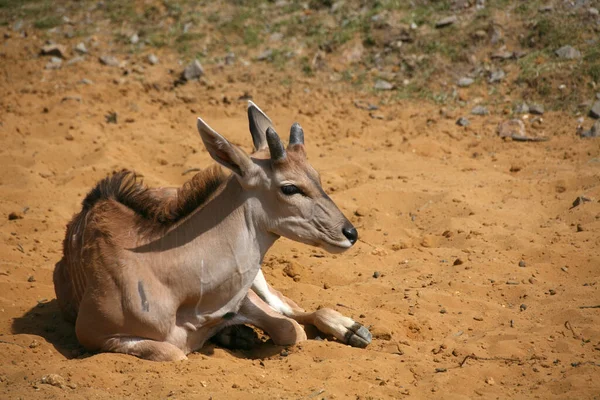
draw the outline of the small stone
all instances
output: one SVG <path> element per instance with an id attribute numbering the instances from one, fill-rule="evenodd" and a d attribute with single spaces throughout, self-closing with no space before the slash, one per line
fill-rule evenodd
<path id="1" fill-rule="evenodd" d="M 66 58 L 66 47 L 62 45 L 58 44 L 49 44 L 42 47 L 41 52 L 42 55 L 53 56 L 62 58 Z"/>
<path id="2" fill-rule="evenodd" d="M 272 49 L 268 49 L 259 54 L 256 59 L 259 61 L 264 61 L 270 59 L 272 59 L 271 58 L 273 54 L 273 50 Z"/>
<path id="3" fill-rule="evenodd" d="M 27 281 L 31 283 L 36 281 L 34 276 L 29 276 Z"/>
<path id="4" fill-rule="evenodd" d="M 470 125 L 470 121 L 466 118 L 464 117 L 460 117 L 456 122 L 457 125 L 460 126 L 465 127 Z"/>
<path id="5" fill-rule="evenodd" d="M 527 305 L 525 304 L 521 304 L 519 308 L 520 308 L 520 311 L 525 311 L 527 309 Z"/>
<path id="6" fill-rule="evenodd" d="M 462 265 L 464 262 L 459 258 L 457 258 L 453 263 L 454 266 Z"/>
<path id="7" fill-rule="evenodd" d="M 576 226 L 576 230 L 577 232 L 581 232 L 584 231 L 584 227 L 580 224 L 577 224 Z"/>
<path id="8" fill-rule="evenodd" d="M 235 53 L 231 52 L 229 52 L 225 57 L 225 64 L 228 65 L 233 65 L 235 62 L 235 57 L 236 59 Z"/>
<path id="9" fill-rule="evenodd" d="M 468 77 L 464 77 L 459 79 L 457 84 L 458 84 L 459 87 L 467 87 L 473 84 L 474 83 L 474 79 Z"/>
<path id="10" fill-rule="evenodd" d="M 118 114 L 115 112 L 110 112 L 104 116 L 107 123 L 110 123 L 117 124 Z"/>
<path id="11" fill-rule="evenodd" d="M 79 42 L 74 48 L 74 51 L 80 54 L 87 54 L 88 52 L 88 51 L 84 43 L 83 42 Z"/>
<path id="12" fill-rule="evenodd" d="M 85 58 L 82 56 L 76 56 L 67 61 L 66 64 L 68 66 L 74 65 L 74 64 L 85 61 Z"/>
<path id="13" fill-rule="evenodd" d="M 556 291 L 553 289 L 549 289 L 549 294 L 553 296 L 554 295 L 556 294 Z"/>
<path id="14" fill-rule="evenodd" d="M 473 319 L 477 321 L 483 321 L 483 317 L 479 316 L 474 316 Z"/>
<path id="15" fill-rule="evenodd" d="M 323 288 L 326 289 L 326 290 L 331 288 L 330 284 L 326 282 L 323 284 Z"/>
<path id="16" fill-rule="evenodd" d="M 378 279 L 381 275 L 382 274 L 378 271 L 375 271 L 373 274 L 373 278 Z"/>
<path id="17" fill-rule="evenodd" d="M 375 84 L 374 87 L 374 89 L 379 90 L 392 90 L 394 87 L 395 86 L 391 83 L 387 81 L 380 79 L 378 79 Z"/>
<path id="18" fill-rule="evenodd" d="M 89 79 L 85 78 L 82 79 L 78 82 L 81 84 L 89 85 L 92 85 L 94 82 Z"/>
<path id="19" fill-rule="evenodd" d="M 204 76 L 204 71 L 202 66 L 198 60 L 195 60 L 189 64 L 184 70 L 182 73 L 182 78 L 184 81 L 188 81 L 200 78 L 203 74 Z"/>
<path id="20" fill-rule="evenodd" d="M 597 17 L 600 13 L 600 12 L 597 8 L 591 7 L 588 10 L 588 14 L 593 17 Z"/>
<path id="21" fill-rule="evenodd" d="M 520 114 L 525 114 L 529 113 L 529 108 L 528 104 L 524 103 L 522 103 L 515 108 L 515 113 Z"/>
<path id="22" fill-rule="evenodd" d="M 526 136 L 525 125 L 521 120 L 517 119 L 510 119 L 512 120 L 507 120 L 500 123 L 497 127 L 497 135 L 503 138 L 506 137 L 522 136 L 522 137 Z"/>
<path id="23" fill-rule="evenodd" d="M 238 385 L 234 383 L 231 387 L 235 389 L 239 388 L 239 385 Z"/>
<path id="24" fill-rule="evenodd" d="M 362 207 L 358 207 L 355 211 L 355 215 L 358 216 L 366 216 L 368 214 L 368 210 L 366 208 Z"/>
<path id="25" fill-rule="evenodd" d="M 284 350 L 281 351 L 280 354 L 281 357 L 286 357 L 290 354 L 289 353 L 288 351 L 284 349 Z"/>
<path id="26" fill-rule="evenodd" d="M 47 384 L 64 389 L 66 385 L 66 380 L 61 376 L 57 374 L 49 374 L 44 376 L 40 379 L 42 384 Z"/>
<path id="27" fill-rule="evenodd" d="M 500 69 L 493 71 L 490 75 L 490 76 L 488 80 L 489 83 L 496 83 L 500 82 L 504 79 L 506 75 L 504 71 L 501 69 Z"/>
<path id="28" fill-rule="evenodd" d="M 100 63 L 107 66 L 118 67 L 120 64 L 119 60 L 115 57 L 110 55 L 104 55 L 99 57 L 99 59 Z"/>
<path id="29" fill-rule="evenodd" d="M 553 11 L 554 8 L 553 5 L 549 4 L 550 5 L 544 5 L 538 8 L 538 11 L 542 13 L 547 13 Z"/>
<path id="30" fill-rule="evenodd" d="M 491 386 L 493 386 L 495 383 L 494 379 L 491 377 L 489 377 L 485 379 L 485 383 Z"/>
<path id="31" fill-rule="evenodd" d="M 23 217 L 24 216 L 20 213 L 15 212 L 11 212 L 8 216 L 8 220 L 13 220 L 22 219 Z"/>
<path id="32" fill-rule="evenodd" d="M 508 285 L 519 285 L 520 282 L 515 280 L 507 280 L 506 283 Z"/>
<path id="33" fill-rule="evenodd" d="M 482 116 L 487 115 L 489 114 L 489 110 L 486 107 L 478 105 L 479 106 L 475 106 L 471 111 L 471 114 L 474 115 Z"/>
<path id="34" fill-rule="evenodd" d="M 561 271 L 566 272 L 564 273 L 568 272 L 568 268 L 567 266 L 563 266 L 562 268 L 561 266 Z"/>
<path id="35" fill-rule="evenodd" d="M 534 284 L 538 282 L 537 281 L 535 278 L 531 277 L 528 280 L 528 281 L 530 284 Z"/>
<path id="36" fill-rule="evenodd" d="M 443 308 L 439 310 L 439 313 L 442 314 L 446 314 L 447 312 L 448 311 L 444 308 Z"/>
<path id="37" fill-rule="evenodd" d="M 545 110 L 544 109 L 543 105 L 535 104 L 536 103 L 529 105 L 529 112 L 532 114 L 539 115 L 543 115 Z"/>
<path id="38" fill-rule="evenodd" d="M 526 262 L 524 260 L 520 260 L 518 264 L 520 266 L 518 267 L 525 268 L 526 266 Z"/>
<path id="39" fill-rule="evenodd" d="M 46 64 L 45 69 L 52 70 L 56 69 L 60 69 L 62 66 L 62 59 L 58 57 L 52 57 L 50 61 Z"/>
<path id="40" fill-rule="evenodd" d="M 572 208 L 576 207 L 586 202 L 590 202 L 591 200 L 591 199 L 585 196 L 579 196 L 573 201 L 571 209 Z"/>
<path id="41" fill-rule="evenodd" d="M 30 343 L 29 348 L 36 348 L 40 346 L 41 344 L 36 340 L 34 340 Z"/>
<path id="42" fill-rule="evenodd" d="M 159 61 L 158 57 L 154 54 L 150 54 L 147 56 L 147 60 L 149 64 L 154 65 L 158 64 L 159 62 Z"/>
<path id="43" fill-rule="evenodd" d="M 455 23 L 458 19 L 456 15 L 453 15 L 442 19 L 435 23 L 435 27 L 437 28 L 441 28 L 449 26 Z"/>
<path id="44" fill-rule="evenodd" d="M 600 117 L 600 100 L 598 101 L 596 101 L 591 108 L 589 114 L 592 118 L 599 119 Z"/>
<path id="45" fill-rule="evenodd" d="M 139 37 L 137 33 L 134 33 L 130 38 L 130 43 L 135 45 L 136 44 L 139 42 Z"/>
<path id="46" fill-rule="evenodd" d="M 559 58 L 566 59 L 577 59 L 581 58 L 581 52 L 569 45 L 566 45 L 556 50 L 555 53 Z"/>
<path id="47" fill-rule="evenodd" d="M 74 140 L 74 136 L 70 133 L 68 133 L 65 135 L 65 139 L 68 141 L 72 141 Z"/>
<path id="48" fill-rule="evenodd" d="M 435 371 L 437 373 L 443 373 L 447 372 L 447 369 L 445 368 L 436 368 Z"/>

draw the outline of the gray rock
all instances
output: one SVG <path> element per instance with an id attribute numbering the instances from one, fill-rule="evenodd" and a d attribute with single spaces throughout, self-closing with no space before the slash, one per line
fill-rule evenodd
<path id="1" fill-rule="evenodd" d="M 53 56 L 62 58 L 66 58 L 66 47 L 62 45 L 58 44 L 49 44 L 42 47 L 41 52 L 42 55 Z"/>
<path id="2" fill-rule="evenodd" d="M 460 117 L 456 122 L 457 125 L 460 126 L 465 127 L 470 125 L 470 121 L 466 118 L 464 117 Z"/>
<path id="3" fill-rule="evenodd" d="M 494 52 L 491 56 L 492 59 L 507 60 L 512 58 L 515 57 L 515 53 L 510 51 L 505 50 L 503 51 L 499 51 L 495 53 Z"/>
<path id="4" fill-rule="evenodd" d="M 545 13 L 552 12 L 554 9 L 553 5 L 549 4 L 550 5 L 546 5 L 539 7 L 538 11 L 542 13 Z"/>
<path id="5" fill-rule="evenodd" d="M 139 42 L 139 37 L 137 33 L 134 33 L 130 38 L 130 43 L 135 45 L 136 44 Z"/>
<path id="6" fill-rule="evenodd" d="M 458 86 L 461 87 L 467 87 L 473 84 L 474 83 L 474 79 L 467 77 L 463 77 L 458 80 Z"/>
<path id="7" fill-rule="evenodd" d="M 85 61 L 85 57 L 81 56 L 76 56 L 67 61 L 66 64 L 68 66 L 84 61 Z"/>
<path id="8" fill-rule="evenodd" d="M 453 24 L 458 20 L 456 16 L 457 15 L 453 15 L 442 19 L 437 22 L 436 21 L 435 27 L 437 28 L 441 28 L 449 26 Z"/>
<path id="9" fill-rule="evenodd" d="M 13 31 L 17 32 L 21 30 L 22 29 L 24 24 L 23 21 L 24 20 L 17 20 L 13 25 Z"/>
<path id="10" fill-rule="evenodd" d="M 486 107 L 478 105 L 479 106 L 475 106 L 471 111 L 471 114 L 480 116 L 489 115 L 489 111 Z"/>
<path id="11" fill-rule="evenodd" d="M 529 112 L 532 114 L 539 115 L 543 115 L 545 111 L 543 105 L 533 103 L 535 104 L 529 104 Z"/>
<path id="12" fill-rule="evenodd" d="M 111 66 L 116 67 L 120 65 L 120 64 L 119 60 L 115 57 L 110 55 L 104 55 L 99 57 L 99 59 L 100 63 L 107 66 Z"/>
<path id="13" fill-rule="evenodd" d="M 88 52 L 88 51 L 84 43 L 83 42 L 79 42 L 74 48 L 74 51 L 80 54 L 87 54 Z"/>
<path id="14" fill-rule="evenodd" d="M 567 45 L 556 50 L 555 53 L 559 58 L 566 59 L 577 59 L 581 58 L 581 52 L 571 46 Z"/>
<path id="15" fill-rule="evenodd" d="M 394 87 L 395 86 L 391 83 L 387 81 L 380 79 L 378 79 L 375 84 L 374 87 L 374 89 L 379 90 L 392 90 Z"/>
<path id="16" fill-rule="evenodd" d="M 490 43 L 494 45 L 498 44 L 503 38 L 504 36 L 502 29 L 498 26 L 497 25 L 493 25 L 491 31 Z"/>
<path id="17" fill-rule="evenodd" d="M 159 59 L 158 58 L 155 54 L 152 53 L 148 55 L 147 58 L 148 63 L 152 65 L 155 65 L 159 63 Z"/>
<path id="18" fill-rule="evenodd" d="M 182 76 L 183 80 L 188 81 L 200 78 L 203 74 L 204 76 L 204 71 L 202 66 L 198 60 L 195 60 L 189 64 L 184 70 L 182 73 Z"/>
<path id="19" fill-rule="evenodd" d="M 93 83 L 94 82 L 89 79 L 85 78 L 81 79 L 78 83 L 88 85 L 92 85 Z"/>
<path id="20" fill-rule="evenodd" d="M 525 114 L 529 113 L 530 109 L 527 103 L 522 103 L 515 108 L 515 113 L 520 114 Z"/>
<path id="21" fill-rule="evenodd" d="M 500 123 L 497 127 L 497 135 L 503 138 L 506 137 L 513 137 L 517 136 L 524 137 L 526 136 L 526 132 L 524 123 L 518 119 L 514 119 L 510 120 L 507 120 Z"/>
<path id="22" fill-rule="evenodd" d="M 501 69 L 497 69 L 499 70 L 492 71 L 488 80 L 489 83 L 496 83 L 500 82 L 504 79 L 506 75 L 504 71 Z"/>
<path id="23" fill-rule="evenodd" d="M 597 17 L 600 13 L 598 9 L 593 7 L 592 7 L 588 9 L 588 14 L 593 17 Z"/>
<path id="24" fill-rule="evenodd" d="M 593 105 L 589 113 L 591 117 L 598 119 L 600 118 L 600 100 L 597 100 Z"/>
<path id="25" fill-rule="evenodd" d="M 60 69 L 62 67 L 62 63 L 63 61 L 61 58 L 57 57 L 51 57 L 50 62 L 47 63 L 45 67 L 45 69 L 52 70 Z"/>
<path id="26" fill-rule="evenodd" d="M 231 52 L 229 52 L 225 57 L 225 64 L 228 65 L 233 65 L 235 62 L 235 57 L 236 59 L 235 53 Z"/>
<path id="27" fill-rule="evenodd" d="M 193 27 L 193 23 L 191 22 L 189 22 L 185 24 L 183 28 L 183 32 L 184 34 L 189 32 L 192 27 Z"/>
<path id="28" fill-rule="evenodd" d="M 273 54 L 273 50 L 272 49 L 268 49 L 259 54 L 256 59 L 259 61 L 263 61 L 267 60 L 271 58 Z"/>
<path id="29" fill-rule="evenodd" d="M 578 129 L 579 136 L 582 138 L 591 138 L 600 137 L 600 120 L 597 120 L 592 126 L 590 130 L 588 130 Z"/>

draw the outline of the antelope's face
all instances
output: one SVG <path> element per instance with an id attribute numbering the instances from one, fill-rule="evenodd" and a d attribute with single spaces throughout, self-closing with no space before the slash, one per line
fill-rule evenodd
<path id="1" fill-rule="evenodd" d="M 207 150 L 216 161 L 233 171 L 250 198 L 255 200 L 253 214 L 269 232 L 292 240 L 322 248 L 330 252 L 339 253 L 351 248 L 358 238 L 358 232 L 322 188 L 319 175 L 308 162 L 305 151 L 303 129 L 297 124 L 292 125 L 288 147 L 284 147 L 270 120 L 254 103 L 250 102 L 248 108 L 249 126 L 255 147 L 255 151 L 251 157 L 225 139 L 198 118 L 198 128 Z"/>

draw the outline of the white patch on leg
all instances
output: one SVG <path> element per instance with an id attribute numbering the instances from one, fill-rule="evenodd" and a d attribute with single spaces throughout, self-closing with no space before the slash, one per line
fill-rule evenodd
<path id="1" fill-rule="evenodd" d="M 252 289 L 256 292 L 258 296 L 264 300 L 271 308 L 280 313 L 289 317 L 293 315 L 292 309 L 286 304 L 278 297 L 272 293 L 269 289 L 265 278 L 261 269 L 259 271 L 252 285 Z"/>

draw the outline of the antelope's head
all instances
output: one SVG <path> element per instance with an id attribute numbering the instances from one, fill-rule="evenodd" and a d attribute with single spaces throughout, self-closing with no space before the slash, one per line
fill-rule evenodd
<path id="1" fill-rule="evenodd" d="M 284 147 L 269 118 L 254 103 L 249 102 L 248 110 L 249 126 L 255 150 L 250 156 L 209 127 L 202 119 L 198 118 L 198 128 L 206 148 L 215 160 L 233 172 L 250 199 L 255 220 L 271 233 L 303 243 L 323 248 L 329 252 L 338 253 L 349 249 L 358 239 L 358 232 L 322 188 L 320 176 L 307 160 L 304 143 L 304 133 L 299 124 L 295 123 L 291 128 L 288 146 Z"/>

